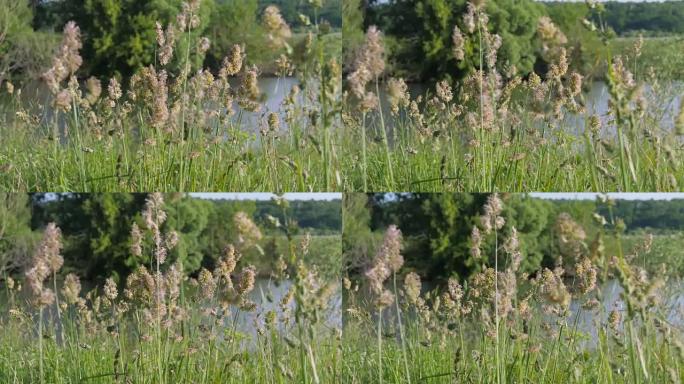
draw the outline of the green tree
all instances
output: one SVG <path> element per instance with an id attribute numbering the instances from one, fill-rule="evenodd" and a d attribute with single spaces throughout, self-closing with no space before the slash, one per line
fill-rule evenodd
<path id="1" fill-rule="evenodd" d="M 10 193 L 4 193 L 0 195 L 0 277 L 4 277 L 18 271 L 24 267 L 23 263 L 30 259 L 31 255 L 40 235 L 32 231 L 31 224 L 31 213 L 28 195 L 24 194 Z"/>
<path id="2" fill-rule="evenodd" d="M 479 226 L 484 204 L 487 200 L 489 194 L 470 194 L 466 193 L 444 194 L 432 194 L 410 193 L 395 195 L 378 194 L 371 198 L 373 209 L 372 228 L 381 233 L 388 224 L 396 224 L 403 231 L 405 242 L 404 255 L 406 262 L 405 266 L 416 271 L 428 279 L 442 281 L 453 275 L 465 278 L 483 266 L 483 260 L 473 258 L 470 252 L 472 231 L 474 226 Z M 506 225 L 499 234 L 497 246 L 501 247 L 510 235 L 513 227 L 517 229 L 522 256 L 521 271 L 531 272 L 538 270 L 544 259 L 551 240 L 549 224 L 551 219 L 555 217 L 552 203 L 544 200 L 530 198 L 524 195 L 502 195 L 504 208 L 503 213 Z M 482 245 L 482 256 L 492 260 L 484 260 L 484 264 L 493 265 L 495 244 L 493 236 L 487 236 Z M 510 262 L 501 252 L 499 262 L 503 266 Z M 350 249 L 350 245 L 345 245 L 345 250 Z M 345 227 L 348 221 L 345 214 Z"/>
<path id="3" fill-rule="evenodd" d="M 56 40 L 54 36 L 41 32 L 35 32 L 32 28 L 33 13 L 26 0 L 0 0 L 0 84 L 9 77 L 15 74 L 20 74 L 31 76 L 38 74 L 49 59 L 49 54 L 52 46 Z"/>
<path id="4" fill-rule="evenodd" d="M 88 74 L 110 76 L 116 74 L 127 76 L 131 74 L 137 69 L 155 62 L 156 42 L 155 23 L 159 22 L 164 26 L 170 22 L 180 10 L 181 0 L 124 0 L 120 1 L 98 0 L 65 0 L 61 10 L 63 23 L 71 19 L 79 25 L 84 39 L 82 53 L 84 60 L 82 71 Z M 193 32 L 192 36 L 179 36 L 175 57 L 179 57 L 179 52 L 185 52 L 188 47 L 207 26 L 214 6 L 213 0 L 201 2 L 200 17 L 201 23 L 198 29 Z"/>
<path id="5" fill-rule="evenodd" d="M 175 230 L 180 234 L 177 246 L 171 250 L 169 262 L 172 263 L 177 261 L 181 263 L 185 271 L 197 271 L 201 266 L 205 256 L 204 251 L 204 233 L 209 222 L 209 216 L 210 212 L 214 206 L 212 202 L 198 199 L 182 198 L 176 198 L 167 203 L 167 220 L 165 224 L 165 228 Z M 228 221 L 233 221 L 228 217 L 224 217 L 223 220 Z"/>
<path id="6" fill-rule="evenodd" d="M 207 224 L 202 234 L 201 245 L 202 243 L 202 252 L 205 257 L 203 262 L 205 267 L 212 268 L 215 261 L 219 259 L 223 254 L 224 249 L 230 244 L 235 242 L 237 238 L 233 217 L 237 212 L 242 211 L 252 218 L 256 209 L 256 203 L 253 201 L 219 201 L 213 203 L 213 209 L 209 212 Z"/>
<path id="7" fill-rule="evenodd" d="M 257 0 L 224 0 L 217 5 L 207 29 L 207 35 L 213 42 L 207 57 L 207 64 L 213 68 L 217 68 L 234 44 L 244 44 L 249 62 L 257 62 L 269 53 L 265 38 L 265 35 L 257 17 L 258 15 L 259 5 Z"/>
<path id="8" fill-rule="evenodd" d="M 371 228 L 371 211 L 369 208 L 369 198 L 366 194 L 358 193 L 345 193 L 343 200 L 343 226 L 342 247 L 344 255 L 344 269 L 350 273 L 358 272 L 359 268 L 372 257 L 377 241 L 382 235 L 377 236 L 372 233 Z"/>
<path id="9" fill-rule="evenodd" d="M 342 26 L 343 46 L 343 62 L 345 66 L 349 66 L 356 51 L 359 48 L 363 41 L 364 32 L 363 23 L 364 19 L 361 7 L 361 0 L 344 0 L 342 7 L 342 12 L 343 22 Z"/>
<path id="10" fill-rule="evenodd" d="M 485 54 L 486 43 L 477 29 L 465 39 L 465 56 L 463 60 L 457 61 L 453 53 L 452 35 L 455 25 L 462 31 L 468 31 L 462 16 L 467 13 L 467 0 L 405 0 L 376 5 L 366 21 L 366 25 L 376 24 L 389 36 L 398 40 L 398 48 L 394 49 L 392 60 L 400 64 L 407 76 L 419 77 L 425 79 L 449 76 L 457 79 L 480 66 L 480 57 Z M 497 0 L 485 2 L 485 13 L 489 14 L 488 33 L 497 34 L 503 39 L 498 53 L 497 68 L 501 73 L 509 73 L 514 69 L 521 75 L 531 72 L 537 59 L 534 35 L 537 27 L 537 22 L 544 8 L 532 0 Z"/>
<path id="11" fill-rule="evenodd" d="M 141 216 L 147 196 L 146 194 L 107 194 L 80 194 L 38 195 L 34 196 L 34 210 L 33 225 L 39 228 L 52 221 L 59 226 L 63 234 L 64 244 L 65 272 L 76 272 L 84 279 L 100 281 L 113 275 L 120 282 L 132 271 L 142 265 L 149 267 L 154 257 L 147 251 L 153 248 L 150 237 L 146 236 L 143 246 L 143 253 L 139 258 L 130 252 L 132 242 L 130 234 L 133 223 L 144 229 L 144 223 Z M 211 202 L 204 201 L 178 195 L 166 195 L 165 207 L 167 219 L 162 229 L 163 232 L 176 231 L 179 235 L 179 243 L 169 254 L 168 263 L 182 261 L 185 271 L 192 272 L 200 267 L 204 257 L 204 247 L 202 237 L 208 223 L 209 212 L 213 206 Z"/>

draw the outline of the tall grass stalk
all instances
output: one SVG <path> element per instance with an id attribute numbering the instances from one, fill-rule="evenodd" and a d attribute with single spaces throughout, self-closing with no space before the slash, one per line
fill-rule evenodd
<path id="1" fill-rule="evenodd" d="M 390 146 L 387 133 L 387 128 L 385 124 L 382 102 L 378 100 L 379 105 L 378 108 L 378 114 L 380 118 L 380 129 L 385 150 L 386 162 L 387 166 L 388 178 L 388 185 L 394 185 L 394 181 L 393 166 L 391 155 Z M 380 92 L 379 83 L 379 79 L 376 77 L 375 81 L 376 93 L 379 98 Z"/>
<path id="2" fill-rule="evenodd" d="M 86 294 L 81 291 L 80 281 L 71 274 L 55 290 L 62 308 L 63 342 L 56 337 L 60 327 L 44 327 L 53 302 L 52 290 L 41 290 L 34 300 L 0 301 L 0 382 L 11 384 L 41 382 L 71 383 L 92 381 L 151 382 L 163 384 L 185 382 L 238 384 L 252 382 L 320 384 L 339 381 L 340 330 L 332 306 L 336 299 L 336 277 L 319 275 L 317 266 L 302 262 L 297 265 L 297 277 L 289 287 L 283 276 L 274 277 L 280 290 L 271 291 L 270 284 L 259 303 L 252 301 L 258 272 L 239 258 L 242 252 L 225 251 L 212 272 L 203 268 L 197 277 L 186 276 L 179 264 L 170 265 L 156 256 L 169 255 L 177 236 L 163 232 L 161 211 L 151 209 L 149 198 L 142 216 L 149 225 L 144 236 L 165 248 L 130 248 L 133 255 L 150 260 L 126 278 L 123 291 L 109 278 L 103 291 L 96 286 Z M 35 271 L 42 277 L 42 259 L 36 258 L 39 269 L 30 268 L 20 286 L 38 288 Z M 260 239 L 258 227 L 253 224 L 240 232 L 241 238 Z M 1 287 L 11 294 L 27 294 L 18 287 Z M 154 194 L 157 208 L 161 209 L 161 197 Z M 259 244 L 248 244 L 240 249 L 244 252 Z M 287 264 L 282 272 L 286 273 L 292 266 Z M 319 243 L 312 241 L 309 246 L 313 249 Z M 161 238 L 154 232 L 162 228 Z M 264 254 L 267 259 L 276 255 Z M 275 301 L 275 308 L 268 302 Z"/>
<path id="3" fill-rule="evenodd" d="M 485 10 L 477 8 L 471 17 L 479 20 L 461 41 L 473 55 L 474 68 L 452 68 L 450 80 L 437 79 L 436 93 L 397 95 L 397 79 L 389 73 L 382 74 L 389 79 L 383 88 L 375 75 L 372 86 L 366 74 L 376 69 L 385 71 L 381 55 L 371 55 L 367 52 L 382 52 L 380 34 L 374 26 L 369 28 L 364 45 L 355 58 L 355 65 L 348 77 L 349 97 L 346 101 L 347 125 L 370 133 L 360 147 L 352 142 L 342 146 L 349 151 L 343 154 L 343 166 L 347 173 L 346 190 L 402 190 L 409 186 L 417 192 L 504 190 L 508 192 L 573 190 L 578 191 L 678 191 L 684 183 L 684 152 L 680 144 L 683 130 L 674 129 L 678 112 L 667 106 L 675 105 L 684 90 L 684 84 L 676 81 L 661 82 L 657 66 L 645 73 L 626 60 L 637 60 L 642 53 L 622 48 L 623 55 L 613 55 L 606 28 L 596 28 L 596 33 L 606 38 L 606 60 L 600 63 L 601 74 L 608 92 L 601 95 L 607 99 L 590 100 L 589 96 L 595 97 L 596 77 L 572 67 L 571 47 L 566 47 L 563 39 L 547 41 L 543 29 L 558 27 L 540 25 L 538 38 L 545 48 L 546 73 L 509 73 L 505 64 L 495 62 L 499 38 L 481 20 Z M 389 148 L 385 143 L 385 132 L 394 132 Z M 392 108 L 391 119 L 384 113 L 387 100 Z M 443 83 L 449 86 L 448 95 L 439 92 Z M 367 166 L 357 166 L 359 159 L 367 159 Z M 371 132 L 379 132 L 381 137 L 377 140 Z M 606 110 L 596 108 L 607 104 Z"/>
<path id="4" fill-rule="evenodd" d="M 583 247 L 556 251 L 567 255 L 553 269 L 543 268 L 533 271 L 517 270 L 524 262 L 524 251 L 512 237 L 515 216 L 506 224 L 501 206 L 490 195 L 480 220 L 481 232 L 473 237 L 471 245 L 484 253 L 472 252 L 473 262 L 484 265 L 476 270 L 461 284 L 455 275 L 426 292 L 421 289 L 420 279 L 412 269 L 395 271 L 391 285 L 396 286 L 395 279 L 405 273 L 403 294 L 395 296 L 404 315 L 383 323 L 377 297 L 358 289 L 360 282 L 369 281 L 374 294 L 381 292 L 381 286 L 375 286 L 379 260 L 391 265 L 393 257 L 376 257 L 363 276 L 350 275 L 345 295 L 344 356 L 343 382 L 353 384 L 388 381 L 395 383 L 465 381 L 475 383 L 535 382 L 549 384 L 561 382 L 577 384 L 591 382 L 609 383 L 678 382 L 684 377 L 684 362 L 681 358 L 682 332 L 680 299 L 684 292 L 681 273 L 649 273 L 641 267 L 641 254 L 645 249 L 643 243 L 634 244 L 628 252 L 617 246 L 615 254 Z M 616 241 L 622 237 L 619 221 L 611 217 L 599 233 Z M 559 236 L 569 241 L 579 229 L 562 226 Z M 382 336 L 382 328 L 394 329 L 395 324 L 402 338 Z M 386 235 L 379 256 L 392 255 Z M 606 286 L 621 288 L 621 295 L 606 294 Z M 408 349 L 412 352 L 407 375 L 404 357 Z M 499 247 L 508 256 L 499 263 Z M 607 202 L 609 215 L 612 216 L 611 202 Z"/>
<path id="5" fill-rule="evenodd" d="M 399 329 L 399 334 L 401 342 L 403 362 L 404 362 L 405 376 L 408 383 L 410 384 L 411 380 L 409 371 L 408 356 L 405 339 L 405 336 L 401 318 L 401 311 L 399 303 L 399 292 L 397 288 L 396 276 L 396 272 L 393 272 L 393 288 L 395 299 L 396 310 L 397 316 L 397 321 Z"/>
<path id="6" fill-rule="evenodd" d="M 305 33 L 290 37 L 275 47 L 290 64 L 289 71 L 296 79 L 297 86 L 279 90 L 287 96 L 281 105 L 272 108 L 266 101 L 274 96 L 261 94 L 258 75 L 253 78 L 246 75 L 259 73 L 258 69 L 246 65 L 251 52 L 245 52 L 242 45 L 237 45 L 219 68 L 196 70 L 193 63 L 202 61 L 205 53 L 196 47 L 199 38 L 191 25 L 178 26 L 179 21 L 171 22 L 181 36 L 171 37 L 163 29 L 158 32 L 172 42 L 182 41 L 188 45 L 156 50 L 155 65 L 142 68 L 129 79 L 122 79 L 117 93 L 94 96 L 77 81 L 75 68 L 65 77 L 61 75 L 60 65 L 46 72 L 46 85 L 50 90 L 47 101 L 36 106 L 30 96 L 19 99 L 19 91 L 10 96 L 12 101 L 0 114 L 0 186 L 8 190 L 140 191 L 160 190 L 193 191 L 255 190 L 264 191 L 341 190 L 346 179 L 341 173 L 340 155 L 354 138 L 345 137 L 338 112 L 341 108 L 341 73 L 337 59 L 341 44 L 340 32 L 327 33 L 314 27 L 315 39 L 307 42 Z M 80 32 L 74 22 L 65 27 L 65 41 L 56 58 L 59 64 L 79 62 Z M 261 135 L 264 115 L 273 112 L 284 122 L 279 131 L 268 133 L 272 146 L 262 144 Z M 183 9 L 185 20 L 193 20 L 197 12 L 190 7 Z M 276 7 L 270 15 L 280 15 Z M 235 85 L 234 79 L 244 83 Z"/>

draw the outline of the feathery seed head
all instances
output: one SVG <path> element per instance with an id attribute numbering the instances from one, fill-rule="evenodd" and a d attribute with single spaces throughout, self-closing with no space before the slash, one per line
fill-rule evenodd
<path id="1" fill-rule="evenodd" d="M 409 105 L 410 99 L 408 92 L 408 87 L 403 79 L 390 78 L 387 83 L 387 89 L 388 99 L 392 113 L 397 115 L 400 107 L 406 108 Z"/>
<path id="2" fill-rule="evenodd" d="M 465 38 L 460 30 L 457 25 L 453 28 L 452 38 L 453 48 L 452 48 L 455 59 L 460 62 L 464 60 L 465 56 L 465 52 L 464 48 Z"/>
<path id="3" fill-rule="evenodd" d="M 234 219 L 234 223 L 236 227 L 238 234 L 238 242 L 243 248 L 247 248 L 255 245 L 262 237 L 261 231 L 259 229 L 249 216 L 244 212 L 241 211 L 235 214 Z"/>
<path id="4" fill-rule="evenodd" d="M 286 42 L 292 35 L 290 28 L 282 16 L 278 7 L 273 5 L 270 5 L 265 8 L 262 20 L 264 27 L 268 34 L 269 42 L 273 48 L 280 48 L 286 45 Z"/>
<path id="5" fill-rule="evenodd" d="M 244 53 L 243 49 L 241 45 L 236 44 L 232 47 L 228 56 L 223 59 L 222 66 L 219 72 L 219 77 L 225 80 L 229 77 L 237 75 L 241 71 L 244 58 Z"/>
<path id="6" fill-rule="evenodd" d="M 139 257 L 142 255 L 142 234 L 137 224 L 138 223 L 133 223 L 131 229 L 131 235 L 130 233 L 131 241 L 131 249 L 130 247 L 131 252 L 134 256 Z"/>
<path id="7" fill-rule="evenodd" d="M 244 296 L 253 290 L 255 285 L 256 277 L 256 270 L 253 266 L 249 266 L 243 269 L 240 275 L 239 281 L 236 288 L 237 291 L 240 296 Z"/>
<path id="8" fill-rule="evenodd" d="M 87 95 L 86 99 L 90 105 L 94 105 L 100 97 L 102 92 L 102 88 L 100 80 L 94 77 L 90 77 L 86 82 Z"/>
<path id="9" fill-rule="evenodd" d="M 384 261 L 390 270 L 395 273 L 403 266 L 404 260 L 401 254 L 402 244 L 402 236 L 401 232 L 396 225 L 390 225 L 385 233 L 383 244 L 377 254 L 376 258 Z"/>
<path id="10" fill-rule="evenodd" d="M 201 290 L 200 291 L 203 298 L 208 300 L 213 297 L 216 289 L 216 282 L 211 272 L 204 268 L 200 271 L 197 279 Z"/>
<path id="11" fill-rule="evenodd" d="M 411 272 L 405 276 L 404 283 L 404 290 L 407 298 L 410 303 L 415 305 L 418 301 L 421 291 L 421 280 L 419 275 L 415 272 Z"/>
<path id="12" fill-rule="evenodd" d="M 384 45 L 382 41 L 381 33 L 376 26 L 370 26 L 367 31 L 366 36 L 366 40 L 363 48 L 362 49 L 363 55 L 362 57 L 369 71 L 372 78 L 377 78 L 385 71 L 384 50 Z"/>
<path id="13" fill-rule="evenodd" d="M 79 299 L 79 295 L 81 290 L 81 285 L 80 280 L 77 275 L 70 273 L 65 277 L 62 293 L 64 297 L 67 304 L 73 305 L 77 303 Z"/>
<path id="14" fill-rule="evenodd" d="M 111 301 L 114 301 L 118 295 L 118 291 L 117 286 L 113 279 L 110 277 L 111 278 L 107 278 L 104 287 L 104 293 L 105 297 Z"/>

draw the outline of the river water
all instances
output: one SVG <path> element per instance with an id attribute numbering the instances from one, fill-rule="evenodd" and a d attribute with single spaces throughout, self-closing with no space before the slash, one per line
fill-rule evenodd
<path id="1" fill-rule="evenodd" d="M 255 331 L 254 326 L 255 322 L 263 326 L 264 315 L 271 310 L 276 312 L 279 316 L 282 312 L 279 303 L 288 292 L 292 286 L 292 282 L 288 280 L 282 282 L 278 284 L 269 279 L 259 278 L 255 283 L 255 288 L 249 295 L 250 300 L 254 301 L 257 305 L 257 310 L 253 312 L 244 312 L 239 321 L 239 329 L 249 330 L 253 335 Z M 340 328 L 342 324 L 342 303 L 341 292 L 338 285 L 338 289 L 329 302 L 329 307 L 323 313 L 321 318 L 326 326 L 332 328 Z M 294 308 L 293 302 L 289 307 Z"/>
<path id="2" fill-rule="evenodd" d="M 258 79 L 258 85 L 262 95 L 261 108 L 258 112 L 250 112 L 241 110 L 236 101 L 233 106 L 236 113 L 233 120 L 237 125 L 238 121 L 243 129 L 252 133 L 258 133 L 260 129 L 266 122 L 266 117 L 271 111 L 279 114 L 281 118 L 281 129 L 287 129 L 287 124 L 284 120 L 285 114 L 281 105 L 295 85 L 300 85 L 300 81 L 294 77 L 263 77 Z M 53 109 L 51 105 L 52 96 L 43 82 L 39 81 L 33 81 L 21 87 L 21 96 L 19 101 L 24 108 L 35 114 L 51 119 L 53 115 Z M 0 113 L 4 110 L 7 115 L 15 112 L 14 108 L 1 108 L 7 106 L 12 102 L 3 88 L 0 92 Z M 233 78 L 230 85 L 236 90 L 239 86 L 239 79 Z M 106 97 L 106 84 L 103 82 L 103 97 Z M 298 100 L 303 101 L 303 96 L 301 92 Z M 64 126 L 65 121 L 61 120 L 59 125 Z M 19 85 L 14 92 L 19 90 Z"/>
<path id="3" fill-rule="evenodd" d="M 288 280 L 283 281 L 278 284 L 267 278 L 256 278 L 254 289 L 249 293 L 248 298 L 256 304 L 256 310 L 250 312 L 240 311 L 236 321 L 235 330 L 249 337 L 248 343 L 252 343 L 256 339 L 258 327 L 263 329 L 266 312 L 275 311 L 279 316 L 283 313 L 280 302 L 292 286 L 292 282 Z M 329 300 L 328 307 L 321 312 L 320 317 L 323 326 L 328 329 L 340 329 L 342 325 L 342 302 L 340 286 Z M 5 288 L 0 286 L 0 324 L 3 317 L 7 315 L 5 304 L 9 302 Z M 48 308 L 49 314 L 45 315 L 45 321 L 56 318 L 56 313 L 53 306 Z M 204 307 L 189 303 L 190 309 L 198 312 L 188 315 L 192 316 L 201 313 Z M 26 301 L 20 295 L 15 297 L 17 303 Z M 294 311 L 294 301 L 289 304 L 289 310 Z M 233 328 L 233 322 L 225 324 L 226 328 Z M 278 328 L 282 330 L 286 327 L 279 323 Z M 189 288 L 185 295 L 192 293 Z M 294 319 L 294 313 L 292 312 L 291 318 Z"/>
<path id="4" fill-rule="evenodd" d="M 563 334 L 578 332 L 587 336 L 586 340 L 581 341 L 581 346 L 591 347 L 595 346 L 598 339 L 598 330 L 604 327 L 610 312 L 616 309 L 621 315 L 622 320 L 626 317 L 626 305 L 621 296 L 624 290 L 617 280 L 610 280 L 600 287 L 599 297 L 601 298 L 600 307 L 590 311 L 582 308 L 583 301 L 572 300 L 569 313 L 564 323 Z M 670 324 L 684 334 L 684 279 L 670 282 L 658 292 L 662 297 L 659 314 Z M 383 311 L 383 326 L 398 330 L 396 308 L 393 303 Z M 544 315 L 543 320 L 549 324 L 552 328 L 559 329 L 558 318 L 551 315 Z M 402 313 L 402 320 L 405 326 L 407 318 L 414 317 L 415 313 Z M 423 286 L 423 294 L 433 288 L 426 282 Z M 357 297 L 357 303 L 362 305 L 368 300 Z M 532 310 L 541 312 L 541 308 L 537 307 Z M 377 320 L 377 314 L 373 313 L 374 317 Z"/>
<path id="5" fill-rule="evenodd" d="M 565 113 L 564 119 L 559 126 L 571 129 L 571 133 L 580 134 L 584 132 L 585 124 L 587 117 L 593 114 L 598 115 L 606 129 L 603 134 L 609 135 L 613 134 L 615 129 L 610 112 L 609 103 L 610 97 L 608 85 L 602 81 L 595 81 L 584 88 L 583 97 L 586 112 L 581 114 Z M 645 87 L 643 91 L 654 120 L 659 122 L 660 128 L 671 129 L 674 125 L 674 118 L 679 110 L 684 92 L 684 82 L 671 82 L 662 86 L 660 91 L 654 92 L 652 87 Z M 431 96 L 435 94 L 434 86 L 423 83 L 408 83 L 408 90 L 413 100 L 422 94 L 424 100 L 426 94 Z M 381 86 L 380 91 L 384 117 L 390 126 L 396 120 L 391 116 L 386 90 Z"/>

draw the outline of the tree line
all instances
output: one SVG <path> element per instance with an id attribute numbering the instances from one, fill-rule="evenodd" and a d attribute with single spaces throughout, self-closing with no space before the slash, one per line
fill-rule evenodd
<path id="1" fill-rule="evenodd" d="M 110 276 L 123 278 L 140 265 L 149 265 L 149 256 L 137 257 L 130 252 L 132 224 L 144 226 L 141 215 L 148 194 L 40 194 L 0 194 L 0 275 L 21 273 L 25 262 L 29 260 L 42 231 L 48 223 L 55 222 L 62 232 L 64 245 L 65 273 L 76 272 L 85 280 L 101 281 Z M 168 194 L 166 198 L 165 210 L 168 216 L 164 231 L 176 230 L 179 234 L 179 242 L 169 256 L 171 262 L 180 261 L 185 271 L 191 273 L 203 267 L 212 267 L 227 245 L 237 243 L 237 232 L 233 218 L 237 212 L 245 212 L 262 230 L 265 253 L 261 254 L 256 249 L 245 255 L 245 262 L 266 264 L 283 251 L 277 239 L 283 237 L 283 231 L 276 228 L 274 218 L 294 236 L 302 236 L 309 232 L 312 236 L 340 235 L 341 227 L 341 201 L 293 201 L 284 205 L 271 201 L 235 200 L 209 200 L 193 198 L 183 194 Z"/>
<path id="2" fill-rule="evenodd" d="M 404 236 L 403 253 L 407 266 L 429 279 L 444 280 L 453 275 L 466 277 L 478 270 L 482 263 L 475 260 L 469 252 L 473 227 L 478 225 L 488 194 L 457 193 L 453 194 L 406 193 L 402 194 L 345 194 L 343 244 L 347 271 L 352 274 L 359 273 L 374 254 L 385 229 L 392 224 L 398 225 Z M 544 267 L 552 267 L 567 253 L 567 244 L 560 238 L 576 240 L 578 249 L 587 252 L 601 245 L 607 254 L 614 251 L 615 243 L 600 234 L 618 231 L 625 237 L 646 232 L 667 235 L 680 232 L 684 227 L 684 200 L 658 201 L 638 201 L 550 200 L 537 198 L 522 194 L 506 194 L 501 196 L 504 203 L 503 216 L 507 224 L 500 236 L 504 240 L 510 233 L 511 227 L 516 227 L 523 256 L 520 270 L 533 273 Z M 494 243 L 491 238 L 483 247 L 482 255 L 493 255 Z M 658 262 L 668 257 L 678 257 L 675 255 L 658 255 Z"/>
<path id="3" fill-rule="evenodd" d="M 605 21 L 609 27 L 613 29 L 617 35 L 634 35 L 642 32 L 645 36 L 655 35 L 684 34 L 684 2 L 669 0 L 670 1 L 648 2 L 619 2 L 613 1 L 605 3 Z M 546 6 L 551 7 L 558 3 L 550 3 Z M 580 4 L 573 4 L 577 6 Z"/>
<path id="4" fill-rule="evenodd" d="M 531 72 L 544 73 L 547 63 L 543 53 L 543 46 L 537 37 L 540 17 L 548 17 L 558 26 L 565 36 L 571 57 L 571 64 L 582 71 L 596 65 L 595 58 L 606 49 L 601 40 L 612 37 L 642 33 L 646 36 L 684 33 L 684 1 L 650 2 L 614 2 L 587 4 L 583 2 L 539 2 L 531 0 L 493 0 L 484 2 L 484 9 L 489 17 L 488 30 L 501 36 L 502 43 L 498 53 L 497 69 L 504 74 L 513 72 L 525 76 Z M 343 8 L 346 69 L 349 70 L 352 58 L 363 40 L 363 33 L 371 25 L 376 25 L 384 33 L 388 60 L 388 73 L 395 76 L 416 80 L 439 80 L 445 77 L 460 78 L 479 65 L 480 48 L 481 43 L 474 39 L 466 45 L 464 60 L 456 60 L 452 51 L 452 33 L 456 25 L 462 32 L 466 29 L 462 19 L 468 8 L 469 0 L 348 0 Z M 589 20 L 596 26 L 605 25 L 605 30 L 601 35 L 587 27 Z"/>
<path id="5" fill-rule="evenodd" d="M 90 76 L 129 76 L 141 67 L 155 63 L 156 35 L 155 31 L 156 21 L 165 27 L 180 11 L 182 0 L 123 0 L 119 1 L 97 0 L 0 0 L 0 22 L 5 24 L 5 36 L 0 25 L 0 64 L 11 69 L 14 76 L 34 77 L 48 61 L 64 25 L 72 19 L 79 27 L 84 41 L 82 50 L 83 64 L 78 77 L 86 78 Z M 266 73 L 275 59 L 283 52 L 273 49 L 268 43 L 268 37 L 264 30 L 262 19 L 264 9 L 269 5 L 278 5 L 283 17 L 293 30 L 293 45 L 305 43 L 305 36 L 296 34 L 307 22 L 319 24 L 321 33 L 330 33 L 342 27 L 340 0 L 297 1 L 293 0 L 202 0 L 199 15 L 200 25 L 192 32 L 197 35 L 207 36 L 212 43 L 202 63 L 215 70 L 234 44 L 244 44 L 247 54 L 247 63 L 260 65 Z M 188 48 L 189 36 L 178 36 L 177 52 L 185 52 Z M 0 66 L 0 77 L 3 70 Z"/>

